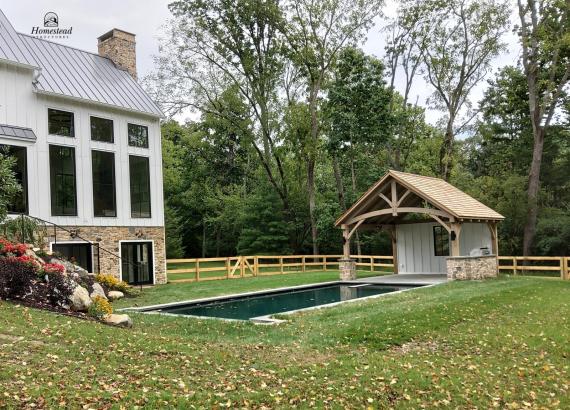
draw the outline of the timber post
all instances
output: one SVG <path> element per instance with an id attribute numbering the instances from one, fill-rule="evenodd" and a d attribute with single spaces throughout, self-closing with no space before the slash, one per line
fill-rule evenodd
<path id="1" fill-rule="evenodd" d="M 350 240 L 352 233 L 354 233 L 358 225 L 350 231 L 349 225 L 342 225 L 343 233 L 343 257 L 339 261 L 340 280 L 344 281 L 356 279 L 356 261 L 350 257 Z"/>

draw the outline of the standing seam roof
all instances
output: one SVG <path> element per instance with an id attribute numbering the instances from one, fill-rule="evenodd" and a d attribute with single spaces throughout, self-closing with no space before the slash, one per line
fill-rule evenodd
<path id="1" fill-rule="evenodd" d="M 42 70 L 42 74 L 35 85 L 38 91 L 84 99 L 148 114 L 155 116 L 164 116 L 160 109 L 136 81 L 127 72 L 116 67 L 110 59 L 91 53 L 23 34 L 16 34 L 26 48 L 29 55 L 33 56 Z"/>

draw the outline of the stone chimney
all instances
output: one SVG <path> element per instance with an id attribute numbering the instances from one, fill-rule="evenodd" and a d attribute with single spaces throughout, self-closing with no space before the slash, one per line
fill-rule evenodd
<path id="1" fill-rule="evenodd" d="M 135 35 L 116 28 L 98 37 L 98 51 L 99 55 L 109 58 L 120 68 L 127 71 L 135 80 L 137 79 L 136 66 L 136 46 Z"/>

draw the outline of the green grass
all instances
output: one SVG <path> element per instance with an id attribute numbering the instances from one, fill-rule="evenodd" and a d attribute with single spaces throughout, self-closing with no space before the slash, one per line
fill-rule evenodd
<path id="1" fill-rule="evenodd" d="M 4 302 L 0 304 L 0 343 L 6 343 L 0 350 L 0 407 L 19 408 L 33 405 L 47 407 L 129 407 L 166 408 L 258 407 L 401 408 L 441 407 L 452 408 L 569 408 L 570 304 L 570 283 L 552 279 L 511 277 L 481 282 L 455 282 L 296 315 L 288 323 L 272 326 L 139 314 L 133 314 L 134 329 L 119 329 L 30 309 Z M 237 281 L 222 281 L 192 284 L 183 292 L 183 298 L 208 296 L 229 291 L 223 285 L 234 284 L 242 291 L 275 285 L 256 278 Z M 291 281 L 304 275 L 284 275 L 276 278 Z M 164 293 L 176 298 L 181 295 L 166 287 Z M 152 291 L 160 298 L 159 287 Z"/>

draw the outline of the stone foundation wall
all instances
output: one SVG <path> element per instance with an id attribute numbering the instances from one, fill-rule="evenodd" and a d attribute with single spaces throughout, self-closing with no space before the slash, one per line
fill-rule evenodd
<path id="1" fill-rule="evenodd" d="M 165 234 L 164 227 L 109 227 L 87 226 L 64 226 L 64 228 L 87 240 L 99 244 L 99 246 L 117 255 L 121 254 L 119 241 L 137 241 L 146 240 L 154 242 L 154 265 L 153 267 L 155 279 L 155 283 L 160 284 L 166 283 L 167 279 L 166 270 L 165 239 Z M 120 279 L 120 259 L 106 252 L 101 251 L 99 257 L 99 272 L 107 274 L 111 274 Z M 85 243 L 68 232 L 58 229 L 54 234 L 58 236 L 55 239 L 53 230 L 48 230 L 48 235 L 46 238 L 46 249 L 49 249 L 49 243 L 66 241 L 67 242 L 76 241 L 79 243 Z M 97 249 L 95 246 L 93 249 L 95 260 L 97 257 Z"/>
<path id="2" fill-rule="evenodd" d="M 479 280 L 487 278 L 497 277 L 498 273 L 497 263 L 497 259 L 495 255 L 473 257 L 469 256 L 451 257 L 447 258 L 447 276 L 448 280 Z"/>

